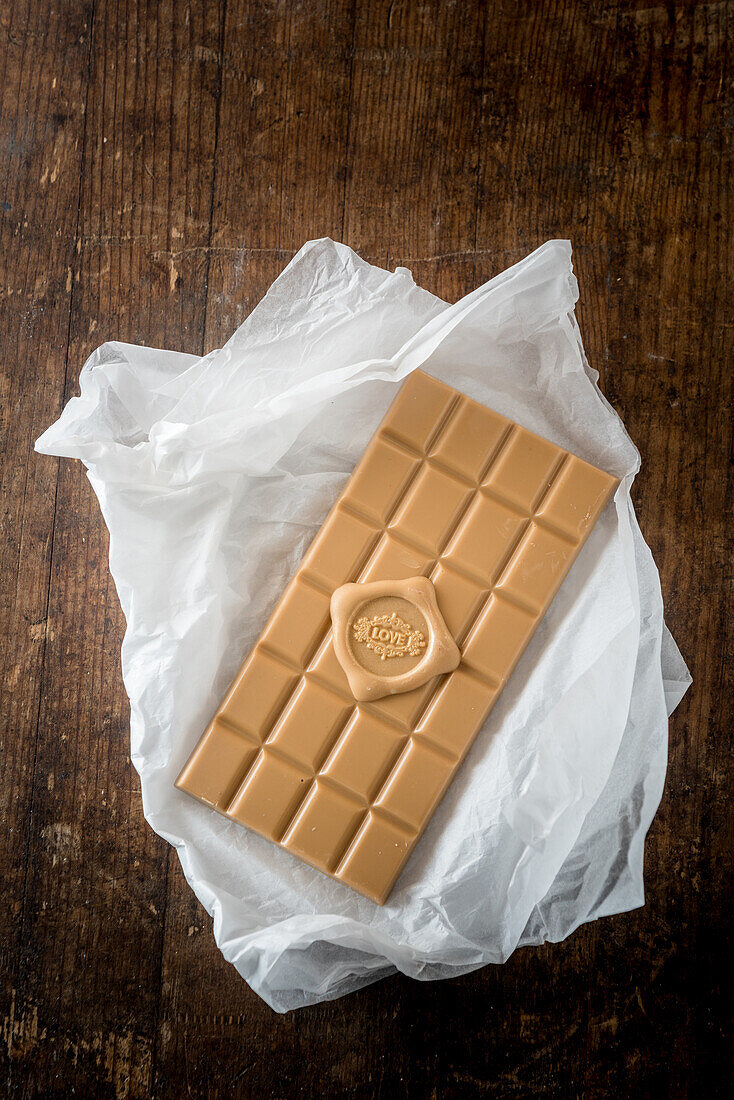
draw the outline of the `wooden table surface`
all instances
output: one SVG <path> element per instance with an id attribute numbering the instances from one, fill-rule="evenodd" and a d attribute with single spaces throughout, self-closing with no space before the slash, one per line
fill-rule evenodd
<path id="1" fill-rule="evenodd" d="M 723 968 L 732 951 L 731 697 L 723 689 L 732 648 L 727 502 L 732 366 L 732 1 L 463 0 L 16 0 L 0 5 L 0 293 L 2 448 L 0 623 L 1 731 L 0 1079 L 9 1096 L 194 1097 L 670 1097 L 722 1095 L 731 1079 L 731 996 Z M 144 823 L 138 778 L 129 760 L 129 712 L 119 670 L 124 624 L 108 569 L 107 532 L 81 463 L 37 456 L 32 443 L 75 392 L 83 360 L 102 341 L 116 339 L 203 353 L 228 338 L 304 240 L 327 234 L 379 265 L 408 265 L 421 285 L 453 301 L 551 237 L 570 237 L 581 291 L 579 318 L 590 359 L 643 456 L 633 496 L 661 574 L 667 619 L 694 674 L 694 686 L 671 721 L 668 785 L 646 846 L 646 907 L 582 928 L 565 943 L 518 951 L 507 964 L 429 985 L 395 977 L 340 1001 L 277 1017 L 251 991 L 215 948 L 210 920 L 185 883 L 175 852 Z"/>

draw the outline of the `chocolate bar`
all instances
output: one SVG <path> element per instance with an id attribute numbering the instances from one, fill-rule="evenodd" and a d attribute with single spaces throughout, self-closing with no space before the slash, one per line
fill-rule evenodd
<path id="1" fill-rule="evenodd" d="M 382 905 L 507 680 L 618 483 L 617 479 L 418 370 L 406 380 L 216 713 L 175 782 L 178 788 Z"/>

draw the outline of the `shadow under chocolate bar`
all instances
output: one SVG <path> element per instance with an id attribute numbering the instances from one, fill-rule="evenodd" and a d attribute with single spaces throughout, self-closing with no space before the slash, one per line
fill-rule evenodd
<path id="1" fill-rule="evenodd" d="M 619 480 L 417 370 L 404 383 L 211 722 L 176 780 L 177 787 L 382 905 L 439 802 L 615 488 Z M 458 668 L 411 690 L 372 702 L 356 702 L 335 652 L 329 611 L 331 594 L 346 582 L 396 581 L 419 576 L 432 580 L 441 614 L 462 655 Z"/>

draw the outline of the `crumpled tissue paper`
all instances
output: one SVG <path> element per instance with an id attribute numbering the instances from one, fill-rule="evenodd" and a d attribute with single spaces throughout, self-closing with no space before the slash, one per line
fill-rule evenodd
<path id="1" fill-rule="evenodd" d="M 517 946 L 563 939 L 582 923 L 643 904 L 643 841 L 661 796 L 667 758 L 667 720 L 691 679 L 664 621 L 658 572 L 640 532 L 629 495 L 640 457 L 585 359 L 574 312 L 577 290 L 568 241 L 552 241 L 451 306 L 418 287 L 406 269 L 387 272 L 365 262 L 346 246 L 325 239 L 306 243 L 226 345 L 205 358 L 111 342 L 93 353 L 80 374 L 81 392 L 36 443 L 38 452 L 82 459 L 110 532 L 110 566 L 127 622 L 121 669 L 131 705 L 132 760 L 140 775 L 145 816 L 154 830 L 176 847 L 186 878 L 213 919 L 218 947 L 258 995 L 279 1012 L 341 996 L 397 970 L 423 980 L 446 978 L 507 959 Z M 621 485 L 554 602 L 384 907 L 379 907 L 174 789 L 176 776 L 403 379 L 417 366 L 621 478 Z"/>

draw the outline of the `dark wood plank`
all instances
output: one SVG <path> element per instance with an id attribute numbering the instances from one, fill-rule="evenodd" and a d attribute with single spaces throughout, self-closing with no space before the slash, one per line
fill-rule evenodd
<path id="1" fill-rule="evenodd" d="M 3 200 L 0 306 L 10 339 L 0 379 L 5 412 L 0 667 L 5 660 L 1 816 L 9 842 L 0 863 L 10 906 L 0 940 L 4 1023 L 0 1065 L 11 1095 L 210 1096 L 690 1096 L 722 1093 L 731 1076 L 731 999 L 722 977 L 731 942 L 732 840 L 729 665 L 731 388 L 731 73 L 734 3 L 561 0 L 500 5 L 380 0 L 285 3 L 98 0 L 43 18 L 31 4 L 0 14 L 7 47 L 0 105 Z M 438 984 L 389 979 L 341 1001 L 277 1018 L 249 990 L 214 947 L 210 921 L 183 881 L 176 857 L 145 825 L 127 751 L 127 706 L 118 671 L 122 620 L 106 566 L 107 540 L 97 505 L 77 463 L 58 465 L 29 455 L 29 441 L 61 407 L 68 331 L 68 396 L 83 358 L 106 337 L 205 351 L 226 339 L 305 239 L 325 234 L 342 238 L 375 263 L 408 265 L 426 288 L 454 299 L 551 236 L 570 236 L 581 289 L 579 315 L 589 356 L 642 452 L 644 466 L 634 490 L 643 528 L 661 569 L 667 616 L 697 679 L 671 725 L 671 762 L 666 794 L 647 845 L 647 907 L 582 929 L 564 944 L 517 952 L 507 964 Z"/>
<path id="2" fill-rule="evenodd" d="M 451 5 L 373 4 L 359 6 L 354 36 L 344 240 L 374 263 L 410 267 L 417 281 L 448 300 L 454 300 L 473 287 L 477 202 L 485 22 L 482 4 L 465 5 L 459 18 Z"/>
<path id="3" fill-rule="evenodd" d="M 24 1020 L 32 1020 L 33 1038 L 24 1042 L 22 1030 L 9 1044 L 12 1082 L 28 1080 L 44 1095 L 61 1081 L 85 1093 L 147 1097 L 151 1092 L 166 894 L 167 849 L 142 820 L 139 783 L 129 760 L 129 708 L 121 685 L 119 652 L 124 626 L 107 564 L 109 539 L 80 463 L 63 463 L 57 493 L 44 660 L 36 676 L 40 685 L 32 792 L 23 796 L 29 823 L 27 883 L 17 930 L 20 945 L 17 988 L 22 991 Z M 202 341 L 212 193 L 221 21 L 218 4 L 203 5 L 180 19 L 176 3 L 100 5 L 76 15 L 74 31 L 79 36 L 86 16 L 87 101 L 85 138 L 69 171 L 75 187 L 73 223 L 61 231 L 71 266 L 51 265 L 56 277 L 70 282 L 75 296 L 63 330 L 70 332 L 67 398 L 77 390 L 76 373 L 89 352 L 103 340 L 114 338 L 198 351 Z M 30 440 L 60 406 L 61 391 L 55 408 L 25 428 Z M 53 210 L 39 226 L 39 239 L 54 235 Z M 52 175 L 56 160 L 46 153 Z"/>
<path id="4" fill-rule="evenodd" d="M 222 50 L 222 73 L 205 335 L 206 350 L 221 344 L 250 311 L 301 244 L 309 238 L 327 235 L 340 239 L 343 222 L 352 14 L 350 5 L 317 1 L 297 5 L 256 5 L 239 1 L 228 3 Z M 268 1091 L 277 1050 L 272 1012 L 252 993 L 220 955 L 211 934 L 211 923 L 185 882 L 175 855 L 171 852 L 155 1082 L 160 1095 L 176 1095 L 181 1088 L 213 1095 L 233 1087 Z M 248 1035 L 239 1050 L 246 1062 L 236 1068 L 220 1055 L 229 1038 Z M 299 70 L 303 57 L 309 58 L 307 79 Z M 198 990 L 193 1001 L 187 995 L 192 986 Z"/>
<path id="5" fill-rule="evenodd" d="M 350 5 L 337 0 L 307 0 L 298 4 L 257 5 L 245 0 L 229 0 L 227 10 L 222 59 L 222 80 L 205 341 L 208 349 L 220 345 L 244 319 L 305 240 L 323 236 L 342 237 L 344 204 L 344 156 L 348 125 L 350 54 L 353 17 Z"/>
<path id="6" fill-rule="evenodd" d="M 665 795 L 647 845 L 648 905 L 644 913 L 642 939 L 650 964 L 639 986 L 650 1044 L 645 1047 L 649 1083 L 697 1092 L 704 1084 L 731 1081 L 731 994 L 720 964 L 732 949 L 731 897 L 734 820 L 731 810 L 731 690 L 726 690 L 734 639 L 731 623 L 731 477 L 732 377 L 724 347 L 731 346 L 733 232 L 731 193 L 732 145 L 722 93 L 731 70 L 729 55 L 734 31 L 733 5 L 680 5 L 671 10 L 646 8 L 623 13 L 618 28 L 617 86 L 624 91 L 624 111 L 616 130 L 617 159 L 610 194 L 610 271 L 606 388 L 641 450 L 643 469 L 632 491 L 643 528 L 660 570 L 667 617 L 694 672 L 694 686 L 671 726 L 669 773 Z M 626 1034 L 611 1044 L 620 1059 L 610 1073 L 610 1083 L 622 1087 L 632 1080 Z M 606 1053 L 598 1040 L 589 1045 L 592 1060 Z"/>
<path id="7" fill-rule="evenodd" d="M 3 337 L 0 370 L 0 650 L 0 819 L 3 835 L 0 870 L 4 897 L 0 909 L 0 999 L 4 1041 L 0 1050 L 0 1081 L 9 1072 L 15 1051 L 37 1044 L 39 1004 L 30 998 L 19 970 L 27 887 L 35 859 L 32 796 L 34 782 L 48 782 L 36 772 L 36 741 L 44 659 L 54 631 L 48 620 L 50 561 L 59 463 L 33 455 L 32 443 L 39 430 L 57 416 L 62 407 L 78 213 L 90 39 L 90 11 L 83 5 L 44 13 L 37 4 L 20 2 L 0 8 L 0 331 Z"/>

